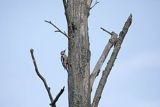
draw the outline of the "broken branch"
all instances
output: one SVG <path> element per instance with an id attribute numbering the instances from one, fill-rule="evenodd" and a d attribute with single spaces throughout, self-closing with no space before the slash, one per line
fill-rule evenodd
<path id="1" fill-rule="evenodd" d="M 101 27 L 101 29 L 111 35 L 112 35 L 110 32 L 105 29 Z"/>
<path id="2" fill-rule="evenodd" d="M 38 67 L 36 63 L 35 57 L 34 56 L 34 52 L 33 54 L 34 50 L 32 49 L 30 49 L 30 51 L 33 62 L 35 69 L 36 73 L 40 79 L 41 79 L 46 89 L 51 102 L 52 103 L 53 102 L 53 98 L 51 92 L 50 93 L 50 88 L 47 83 L 45 79 L 40 73 L 38 69 Z M 52 107 L 54 107 L 53 105 Z"/>
<path id="3" fill-rule="evenodd" d="M 119 51 L 124 38 L 126 34 L 127 33 L 130 26 L 132 22 L 132 15 L 130 15 L 125 23 L 123 28 L 119 35 L 119 39 L 118 37 L 119 40 L 116 44 L 114 49 L 108 62 L 106 68 L 105 66 L 105 70 L 103 72 L 102 76 L 100 80 L 97 88 L 96 91 L 92 104 L 92 107 L 97 107 L 101 97 L 102 93 L 102 92 L 107 81 L 108 75 L 109 75 L 114 63 Z"/>
<path id="4" fill-rule="evenodd" d="M 101 68 L 104 62 L 107 57 L 109 52 L 113 45 L 109 40 L 103 51 L 95 66 L 92 73 L 91 72 L 90 79 L 90 88 L 92 89 L 93 84 L 96 78 L 99 74 Z"/>
<path id="5" fill-rule="evenodd" d="M 45 20 L 45 22 L 49 23 L 50 24 L 57 29 L 55 32 L 60 32 L 61 33 L 68 38 L 70 37 L 66 34 L 65 30 L 64 32 L 61 30 L 54 24 L 50 21 Z"/>

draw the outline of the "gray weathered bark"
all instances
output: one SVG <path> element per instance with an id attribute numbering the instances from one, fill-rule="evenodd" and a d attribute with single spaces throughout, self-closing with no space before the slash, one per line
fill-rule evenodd
<path id="1" fill-rule="evenodd" d="M 110 41 L 108 43 L 105 48 L 94 69 L 91 75 L 90 74 L 90 56 L 91 54 L 89 46 L 88 25 L 88 20 L 89 12 L 91 8 L 91 4 L 92 0 L 63 0 L 68 27 L 68 61 L 69 65 L 68 72 L 68 91 L 69 107 L 91 107 L 91 92 L 92 86 L 96 77 L 98 76 L 100 69 L 113 45 Z M 124 27 L 122 31 L 122 34 L 119 35 L 119 41 L 117 41 L 118 45 L 114 45 L 116 50 L 113 51 L 113 55 L 111 56 L 111 60 L 109 60 L 109 63 L 104 71 L 93 100 L 92 105 L 92 107 L 97 107 L 105 84 L 108 77 L 110 71 L 112 67 L 120 48 L 121 47 L 116 47 L 118 46 L 122 43 L 124 36 L 122 37 L 120 36 L 126 34 L 130 25 L 129 24 L 128 28 Z M 127 31 L 124 30 L 127 29 Z"/>
<path id="2" fill-rule="evenodd" d="M 90 80 L 90 84 L 91 90 L 93 85 L 93 84 L 96 78 L 99 74 L 101 68 L 104 62 L 107 57 L 109 52 L 113 45 L 113 44 L 108 41 L 108 42 L 103 51 L 101 55 L 94 68 L 92 74 L 91 72 Z"/>
<path id="3" fill-rule="evenodd" d="M 68 72 L 68 91 L 69 107 L 90 107 L 91 105 L 90 100 L 91 96 L 90 89 L 90 51 L 89 45 L 88 26 L 88 18 L 90 7 L 90 5 L 89 0 L 66 0 L 68 1 L 63 0 L 64 5 L 65 9 L 65 13 L 67 21 L 68 27 L 68 37 L 69 35 L 68 42 L 68 61 L 69 65 Z"/>
<path id="4" fill-rule="evenodd" d="M 127 33 L 130 26 L 132 22 L 132 15 L 130 15 L 127 20 L 126 23 L 125 23 L 123 28 L 119 35 L 119 37 L 114 49 L 110 58 L 106 67 L 105 66 L 105 70 L 104 70 L 101 78 L 98 85 L 95 95 L 93 100 L 92 107 L 98 107 L 98 104 L 100 99 L 105 85 L 107 81 L 107 79 L 109 75 L 115 61 L 121 47 L 122 41 L 123 43 L 124 38 Z"/>

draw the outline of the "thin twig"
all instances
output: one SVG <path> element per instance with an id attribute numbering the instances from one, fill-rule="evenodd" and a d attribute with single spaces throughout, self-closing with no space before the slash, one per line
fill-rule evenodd
<path id="1" fill-rule="evenodd" d="M 127 33 L 130 26 L 132 22 L 132 15 L 130 15 L 125 23 L 123 28 L 119 35 L 119 41 L 117 41 L 117 42 L 114 49 L 108 62 L 106 68 L 105 66 L 105 70 L 103 72 L 102 76 L 100 80 L 97 88 L 96 91 L 92 104 L 92 107 L 97 107 L 101 97 L 102 93 L 102 92 L 107 81 L 107 79 L 109 75 L 115 61 L 120 49 L 122 43 L 126 34 Z"/>
<path id="2" fill-rule="evenodd" d="M 47 83 L 45 79 L 40 73 L 38 69 L 34 55 L 33 51 L 34 52 L 33 48 L 32 50 L 31 48 L 30 51 L 33 62 L 35 69 L 36 73 L 38 76 L 42 81 L 46 89 L 51 102 L 52 103 L 53 102 L 53 98 L 51 92 L 50 93 L 50 88 Z M 52 107 L 53 107 L 53 106 L 52 105 Z"/>
<path id="3" fill-rule="evenodd" d="M 99 2 L 96 0 L 97 1 L 93 4 L 94 5 L 90 7 L 90 9 L 94 8 Z"/>
<path id="4" fill-rule="evenodd" d="M 65 30 L 64 32 L 61 30 L 54 24 L 50 21 L 45 20 L 45 22 L 49 23 L 50 24 L 57 29 L 55 32 L 60 32 L 61 33 L 68 38 L 70 37 L 66 34 Z"/>
<path id="5" fill-rule="evenodd" d="M 101 27 L 102 30 L 110 34 L 111 36 L 112 34 L 110 32 L 105 29 Z"/>

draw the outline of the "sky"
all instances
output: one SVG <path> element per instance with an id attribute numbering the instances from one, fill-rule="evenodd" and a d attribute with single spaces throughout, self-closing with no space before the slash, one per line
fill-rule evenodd
<path id="1" fill-rule="evenodd" d="M 0 106 L 3 107 L 48 107 L 50 102 L 46 91 L 41 81 L 36 75 L 29 50 L 33 47 L 35 56 L 39 69 L 39 70 L 46 79 L 51 89 L 53 96 L 55 96 L 64 85 L 65 87 L 65 91 L 57 103 L 57 107 L 68 107 L 67 80 L 67 73 L 62 67 L 60 59 L 60 51 L 67 49 L 67 41 L 66 37 L 59 33 L 54 32 L 55 29 L 50 25 L 44 22 L 44 20 L 50 20 L 62 30 L 67 32 L 66 22 L 62 0 L 0 0 L 0 50 L 1 48 L 0 57 Z M 133 22 L 125 38 L 117 58 L 104 89 L 100 102 L 99 107 L 160 107 L 160 41 L 159 43 L 160 37 L 159 33 L 160 29 L 160 11 L 160 0 L 97 0 L 101 3 L 98 4 L 91 10 L 89 18 L 89 33 L 91 53 L 91 71 L 92 71 L 100 55 L 109 39 L 109 35 L 102 31 L 99 27 L 103 27 L 110 31 L 120 32 L 128 16 L 132 13 L 133 17 Z M 92 97 L 93 98 L 98 81 L 101 76 L 101 72 L 98 78 L 97 78 L 93 88 Z M 102 68 L 102 71 L 107 63 L 107 59 Z"/>

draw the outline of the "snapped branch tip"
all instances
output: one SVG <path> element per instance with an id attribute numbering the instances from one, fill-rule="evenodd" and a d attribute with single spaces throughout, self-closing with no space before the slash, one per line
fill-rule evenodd
<path id="1" fill-rule="evenodd" d="M 112 35 L 111 32 L 110 32 L 102 27 L 101 28 L 101 29 L 111 35 Z"/>
<path id="2" fill-rule="evenodd" d="M 64 85 L 62 89 L 63 89 L 64 91 L 65 87 Z"/>
<path id="3" fill-rule="evenodd" d="M 34 49 L 32 48 L 31 47 L 30 52 L 34 52 Z"/>
<path id="4" fill-rule="evenodd" d="M 132 14 L 131 12 L 128 18 L 131 18 L 132 20 Z"/>

